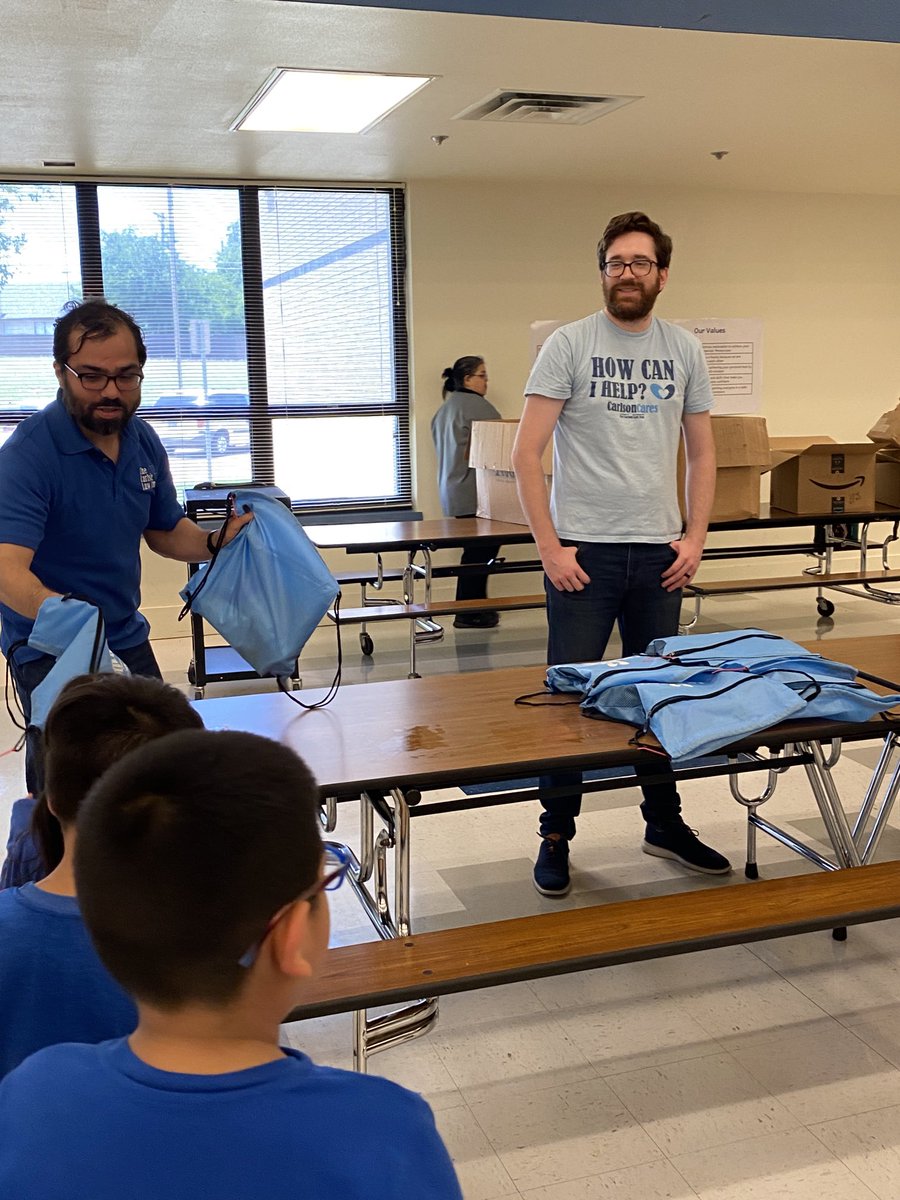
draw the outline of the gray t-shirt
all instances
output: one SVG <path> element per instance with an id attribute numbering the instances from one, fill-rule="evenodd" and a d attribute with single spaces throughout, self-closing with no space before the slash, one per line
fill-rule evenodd
<path id="1" fill-rule="evenodd" d="M 472 421 L 500 420 L 500 414 L 493 405 L 478 393 L 460 389 L 448 394 L 434 415 L 431 426 L 438 462 L 438 481 L 442 509 L 445 516 L 473 516 L 476 512 L 477 504 L 475 471 L 468 466 Z"/>
<path id="2" fill-rule="evenodd" d="M 557 329 L 545 342 L 528 379 L 525 392 L 563 401 L 554 437 L 552 517 L 559 538 L 577 541 L 666 543 L 678 537 L 682 529 L 676 486 L 677 455 L 683 414 L 711 410 L 714 400 L 702 347 L 693 334 L 655 317 L 646 332 L 625 332 L 600 312 Z"/>

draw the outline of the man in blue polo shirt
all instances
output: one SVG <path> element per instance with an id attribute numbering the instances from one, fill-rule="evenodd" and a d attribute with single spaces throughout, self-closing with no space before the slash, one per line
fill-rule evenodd
<path id="1" fill-rule="evenodd" d="M 53 354 L 59 390 L 55 402 L 22 422 L 0 450 L 0 649 L 9 663 L 26 720 L 30 721 L 32 693 L 56 660 L 25 645 L 42 603 L 50 597 L 71 593 L 97 604 L 104 614 L 108 644 L 133 673 L 161 677 L 149 640 L 149 624 L 140 611 L 140 538 L 159 555 L 188 563 L 210 558 L 207 533 L 187 518 L 177 498 L 166 453 L 156 433 L 140 419 L 132 420 L 139 406 L 146 352 L 141 330 L 130 315 L 99 298 L 71 308 L 55 324 Z M 26 749 L 26 784 L 33 795 L 42 787 L 39 734 L 32 730 Z M 231 518 L 225 539 L 226 544 L 250 518 L 250 514 Z"/>

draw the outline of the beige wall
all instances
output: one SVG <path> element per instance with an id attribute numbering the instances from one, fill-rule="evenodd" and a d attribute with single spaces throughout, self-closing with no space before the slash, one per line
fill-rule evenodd
<path id="1" fill-rule="evenodd" d="M 900 198 L 794 194 L 620 190 L 587 185 L 489 186 L 473 183 L 414 183 L 409 186 L 410 300 L 416 503 L 426 517 L 440 516 L 429 422 L 440 399 L 441 370 L 462 354 L 484 354 L 491 378 L 489 397 L 505 416 L 519 416 L 529 363 L 529 323 L 536 319 L 574 320 L 602 305 L 594 248 L 608 216 L 630 208 L 643 208 L 675 238 L 671 280 L 656 310 L 664 317 L 758 317 L 764 321 L 764 411 L 773 434 L 826 433 L 843 440 L 862 438 L 876 417 L 900 398 Z M 175 598 L 184 581 L 184 567 L 145 554 L 145 607 L 158 637 L 188 633 L 175 623 Z"/>
<path id="2" fill-rule="evenodd" d="M 428 518 L 439 514 L 429 422 L 440 397 L 440 371 L 461 354 L 478 353 L 486 357 L 490 376 L 489 397 L 506 417 L 519 415 L 529 363 L 529 323 L 536 319 L 575 319 L 602 306 L 594 249 L 608 215 L 642 207 L 673 236 L 675 247 L 670 281 L 656 309 L 663 318 L 758 317 L 764 321 L 764 413 L 774 434 L 825 432 L 841 440 L 863 438 L 875 418 L 900 399 L 900 198 L 792 194 L 621 190 L 571 185 L 538 187 L 410 184 L 411 309 L 418 506 Z"/>

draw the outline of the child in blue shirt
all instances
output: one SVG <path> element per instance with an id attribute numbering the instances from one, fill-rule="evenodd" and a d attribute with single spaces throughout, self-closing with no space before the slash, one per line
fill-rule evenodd
<path id="1" fill-rule="evenodd" d="M 98 1042 L 131 1032 L 138 1021 L 134 1003 L 103 967 L 85 929 L 76 898 L 73 871 L 75 820 L 81 802 L 91 786 L 115 760 L 132 748 L 174 730 L 203 727 L 201 719 L 182 693 L 157 679 L 126 675 L 107 674 L 77 677 L 64 686 L 48 715 L 44 732 L 47 789 L 36 805 L 32 825 L 44 865 L 35 882 L 0 892 L 0 1078 L 37 1049 L 60 1042 Z"/>
<path id="2" fill-rule="evenodd" d="M 97 1200 L 198 1200 L 199 1196 L 236 1200 L 411 1200 L 461 1200 L 459 1184 L 426 1102 L 387 1080 L 317 1066 L 303 1053 L 278 1047 L 278 1028 L 283 1016 L 298 1004 L 328 945 L 329 919 L 325 888 L 339 884 L 348 866 L 324 856 L 318 828 L 318 787 L 303 762 L 285 746 L 250 733 L 187 731 L 169 735 L 124 757 L 93 787 L 79 814 L 75 872 L 84 918 L 104 964 L 138 1003 L 139 1024 L 132 1036 L 100 1044 L 51 1046 L 30 1058 L 0 1084 L 0 1199 L 56 1200 L 82 1196 Z"/>

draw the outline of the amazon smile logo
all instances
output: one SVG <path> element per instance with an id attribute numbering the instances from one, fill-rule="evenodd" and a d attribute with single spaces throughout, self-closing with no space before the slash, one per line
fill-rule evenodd
<path id="1" fill-rule="evenodd" d="M 859 475 L 853 479 L 840 484 L 828 484 L 819 482 L 815 480 L 809 480 L 813 485 L 826 490 L 839 491 L 849 490 L 855 486 L 862 486 L 867 478 L 863 475 Z"/>

